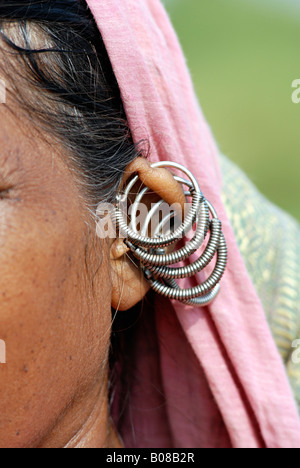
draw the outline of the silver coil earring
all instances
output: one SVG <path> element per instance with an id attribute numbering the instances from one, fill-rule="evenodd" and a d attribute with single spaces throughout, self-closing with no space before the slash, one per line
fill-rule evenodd
<path id="1" fill-rule="evenodd" d="M 115 216 L 119 232 L 134 256 L 140 263 L 146 278 L 157 293 L 170 299 L 177 300 L 189 305 L 202 307 L 207 305 L 215 299 L 220 289 L 220 281 L 225 271 L 227 262 L 227 248 L 220 221 L 214 208 L 204 196 L 197 181 L 191 172 L 178 163 L 168 162 L 153 163 L 151 168 L 170 168 L 179 171 L 187 176 L 188 180 L 177 175 L 173 174 L 175 180 L 183 186 L 189 210 L 181 223 L 177 226 L 175 221 L 176 215 L 175 211 L 170 211 L 158 222 L 153 234 L 149 235 L 149 227 L 152 220 L 163 204 L 163 200 L 154 203 L 138 231 L 138 213 L 144 197 L 151 191 L 148 187 L 144 187 L 136 196 L 130 208 L 130 214 L 124 214 L 124 204 L 127 206 L 131 191 L 139 181 L 139 175 L 134 176 L 127 186 L 122 194 L 118 195 Z M 176 280 L 193 277 L 211 263 L 216 255 L 216 264 L 208 279 L 197 286 L 187 289 L 181 289 Z M 167 248 L 176 244 L 195 228 L 195 232 L 193 238 L 183 246 L 172 252 L 167 253 Z M 204 250 L 194 262 L 186 265 L 183 263 L 199 250 L 203 246 Z M 204 243 L 209 232 L 209 238 L 204 249 Z M 167 224 L 167 232 L 164 231 Z"/>

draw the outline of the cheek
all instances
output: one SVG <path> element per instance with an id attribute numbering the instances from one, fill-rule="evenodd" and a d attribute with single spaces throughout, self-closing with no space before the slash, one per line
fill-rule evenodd
<path id="1" fill-rule="evenodd" d="M 36 216 L 12 206 L 0 212 L 0 339 L 6 342 L 7 363 L 0 366 L 0 447 L 11 446 L 22 446 L 36 443 L 49 429 L 64 410 L 80 387 L 89 383 L 82 370 L 83 368 L 90 379 L 96 378 L 97 369 L 104 358 L 108 347 L 109 333 L 102 339 L 102 331 L 109 329 L 110 322 L 109 317 L 110 309 L 108 289 L 108 282 L 104 280 L 99 295 L 103 309 L 96 314 L 88 313 L 93 306 L 93 295 L 88 292 L 86 275 L 84 270 L 85 260 L 84 238 L 85 224 L 78 221 L 70 212 L 52 211 Z M 103 261 L 102 270 L 102 277 L 107 278 L 107 270 Z M 89 362 L 99 362 L 97 368 L 89 368 Z M 93 351 L 87 344 L 94 343 Z"/>

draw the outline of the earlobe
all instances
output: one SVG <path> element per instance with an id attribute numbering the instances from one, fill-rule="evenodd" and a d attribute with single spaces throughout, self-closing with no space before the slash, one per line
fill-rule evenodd
<path id="1" fill-rule="evenodd" d="M 116 239 L 111 246 L 110 255 L 112 274 L 112 307 L 117 310 L 123 311 L 128 310 L 141 301 L 148 292 L 150 288 L 144 277 L 142 272 L 134 262 L 135 261 L 131 259 L 126 255 L 130 250 L 125 244 L 122 239 Z"/>
<path id="2" fill-rule="evenodd" d="M 123 311 L 128 310 L 133 307 L 143 299 L 149 291 L 150 287 L 143 274 L 142 270 L 136 265 L 134 261 L 126 255 L 128 249 L 123 242 L 124 248 L 119 244 L 112 246 L 111 255 L 111 269 L 112 291 L 112 307 L 117 310 Z M 124 252 L 122 256 L 120 252 Z"/>

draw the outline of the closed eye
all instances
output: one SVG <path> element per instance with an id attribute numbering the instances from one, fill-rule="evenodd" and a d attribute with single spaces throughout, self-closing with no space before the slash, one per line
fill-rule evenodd
<path id="1" fill-rule="evenodd" d="M 12 187 L 4 188 L 2 190 L 0 186 L 0 199 L 2 199 L 6 198 L 10 191 Z"/>
<path id="2" fill-rule="evenodd" d="M 10 191 L 14 186 L 13 181 L 12 181 L 10 176 L 6 175 L 7 176 L 2 176 L 4 175 L 0 173 L 0 199 L 7 198 L 8 195 Z"/>

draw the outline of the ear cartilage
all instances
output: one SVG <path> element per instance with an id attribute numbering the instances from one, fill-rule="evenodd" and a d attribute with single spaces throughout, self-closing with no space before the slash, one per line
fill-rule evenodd
<path id="1" fill-rule="evenodd" d="M 153 234 L 149 236 L 149 227 L 154 216 L 162 206 L 165 201 L 161 200 L 153 204 L 138 231 L 138 212 L 144 198 L 151 190 L 145 186 L 136 196 L 131 206 L 130 215 L 121 208 L 127 205 L 131 191 L 139 180 L 139 175 L 134 176 L 125 189 L 117 198 L 115 217 L 120 234 L 133 255 L 140 263 L 146 278 L 155 292 L 170 299 L 179 301 L 189 305 L 202 307 L 211 303 L 216 297 L 220 290 L 220 282 L 225 271 L 227 263 L 227 246 L 222 230 L 222 225 L 214 208 L 201 192 L 198 182 L 190 171 L 178 163 L 170 162 L 159 162 L 151 165 L 152 168 L 170 168 L 179 171 L 187 176 L 188 180 L 173 174 L 175 180 L 183 186 L 189 210 L 181 223 L 177 226 L 175 220 L 176 215 L 174 211 L 170 211 L 158 224 Z M 215 266 L 209 277 L 197 286 L 186 289 L 181 289 L 176 280 L 193 277 L 203 270 L 213 261 L 216 256 Z M 173 252 L 167 253 L 168 246 L 174 246 L 187 236 L 193 228 L 195 232 L 193 238 Z M 198 252 L 202 246 L 203 251 L 196 260 L 188 264 L 184 264 L 190 257 Z M 204 249 L 204 244 L 207 237 L 208 239 Z"/>

